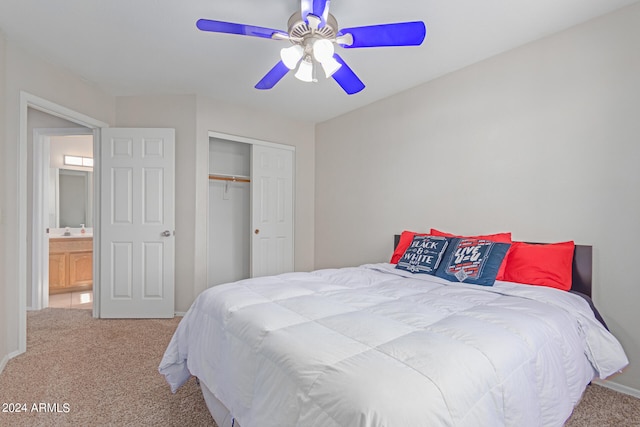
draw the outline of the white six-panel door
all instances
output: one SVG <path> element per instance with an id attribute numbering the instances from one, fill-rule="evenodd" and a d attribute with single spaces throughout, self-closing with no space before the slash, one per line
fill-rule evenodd
<path id="1" fill-rule="evenodd" d="M 100 275 L 100 318 L 157 318 L 174 316 L 174 285 L 175 221 L 174 208 L 175 152 L 175 129 L 104 128 L 101 135 L 101 196 Z"/>
<path id="2" fill-rule="evenodd" d="M 294 267 L 293 244 L 293 151 L 254 144 L 252 148 L 251 169 L 252 193 L 251 197 L 252 225 L 251 264 L 251 276 L 256 277 L 276 274 L 293 271 Z"/>

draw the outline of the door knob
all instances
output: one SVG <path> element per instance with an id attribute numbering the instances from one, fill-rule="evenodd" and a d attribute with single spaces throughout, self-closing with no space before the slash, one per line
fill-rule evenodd
<path id="1" fill-rule="evenodd" d="M 256 234 L 256 235 L 260 233 L 260 230 L 259 229 L 255 229 L 254 233 Z"/>
<path id="2" fill-rule="evenodd" d="M 171 236 L 171 232 L 169 230 L 165 230 L 165 231 L 161 233 L 161 236 L 165 237 L 169 237 Z"/>

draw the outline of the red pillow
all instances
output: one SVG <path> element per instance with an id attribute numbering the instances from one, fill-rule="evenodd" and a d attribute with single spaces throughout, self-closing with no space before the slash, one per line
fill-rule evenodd
<path id="1" fill-rule="evenodd" d="M 417 236 L 422 236 L 429 235 L 426 233 L 419 233 L 408 231 L 403 231 L 400 237 L 398 244 L 395 249 L 390 262 L 391 263 L 397 264 L 404 254 L 407 249 L 411 244 L 413 240 L 414 236 L 419 235 Z"/>
<path id="2" fill-rule="evenodd" d="M 477 239 L 483 239 L 501 243 L 512 243 L 511 233 L 508 232 L 493 234 L 478 236 L 466 236 L 456 235 L 440 231 L 432 228 L 430 234 L 435 236 L 452 237 L 461 237 Z M 504 275 L 507 261 L 511 248 L 509 248 L 498 270 L 495 280 L 505 280 Z"/>
<path id="3" fill-rule="evenodd" d="M 521 242 L 513 242 L 508 255 L 507 266 L 504 277 L 505 281 L 551 287 L 567 291 L 571 289 L 572 283 L 572 263 L 575 245 L 573 241 L 559 243 L 547 244 L 529 244 Z"/>

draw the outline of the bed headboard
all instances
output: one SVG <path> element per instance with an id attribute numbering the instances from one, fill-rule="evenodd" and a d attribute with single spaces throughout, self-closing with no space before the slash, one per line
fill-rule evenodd
<path id="1" fill-rule="evenodd" d="M 572 269 L 572 290 L 585 294 L 591 297 L 592 287 L 592 246 L 582 245 L 575 245 Z M 394 235 L 394 249 L 399 244 L 400 235 Z"/>

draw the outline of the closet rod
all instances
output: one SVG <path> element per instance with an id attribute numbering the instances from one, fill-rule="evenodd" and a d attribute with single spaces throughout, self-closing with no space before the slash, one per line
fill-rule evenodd
<path id="1" fill-rule="evenodd" d="M 233 182 L 251 182 L 251 180 L 247 177 L 243 177 L 233 176 L 229 175 L 209 174 L 209 179 L 212 180 L 232 181 Z"/>

